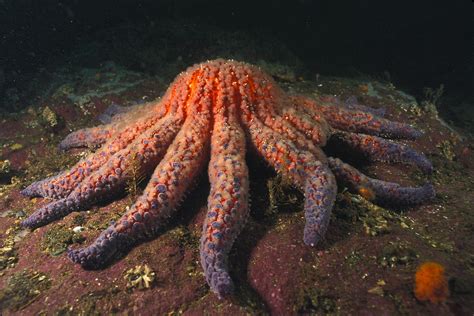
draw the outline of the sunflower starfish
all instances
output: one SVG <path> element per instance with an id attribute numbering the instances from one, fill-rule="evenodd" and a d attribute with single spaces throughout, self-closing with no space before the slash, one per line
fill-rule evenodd
<path id="1" fill-rule="evenodd" d="M 376 202 L 396 204 L 416 204 L 431 199 L 435 192 L 430 184 L 420 187 L 402 187 L 397 184 L 369 178 L 337 158 L 327 157 L 322 149 L 329 138 L 339 139 L 347 148 L 361 152 L 372 160 L 415 164 L 428 173 L 433 168 L 425 156 L 406 146 L 382 138 L 400 138 L 413 139 L 422 134 L 408 125 L 387 120 L 371 113 L 372 109 L 357 105 L 350 109 L 334 105 L 323 105 L 306 97 L 286 95 L 269 76 L 256 67 L 243 63 L 225 60 L 215 60 L 193 66 L 177 77 L 161 100 L 117 117 L 109 124 L 77 131 L 69 135 L 60 145 L 63 149 L 87 145 L 92 146 L 103 144 L 101 149 L 82 160 L 69 170 L 47 179 L 33 183 L 21 192 L 25 195 L 49 197 L 55 200 L 35 212 L 21 224 L 26 227 L 34 228 L 45 225 L 72 212 L 85 210 L 100 200 L 124 190 L 133 168 L 138 165 L 140 173 L 152 175 L 143 193 L 118 221 L 110 226 L 88 247 L 68 251 L 70 259 L 86 268 L 98 268 L 109 262 L 115 254 L 155 235 L 173 213 L 199 172 L 207 166 L 211 189 L 208 201 L 208 212 L 204 223 L 200 249 L 201 261 L 209 287 L 220 297 L 232 292 L 233 284 L 228 272 L 227 256 L 248 215 L 248 171 L 245 159 L 248 144 L 276 170 L 282 173 L 305 193 L 305 212 L 304 243 L 313 246 L 324 237 L 337 191 L 336 178 L 352 190 L 370 189 Z"/>

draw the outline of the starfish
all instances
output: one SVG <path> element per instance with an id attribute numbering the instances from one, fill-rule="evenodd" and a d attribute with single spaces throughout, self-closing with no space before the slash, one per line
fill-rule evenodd
<path id="1" fill-rule="evenodd" d="M 353 191 L 371 190 L 375 202 L 397 205 L 411 205 L 425 202 L 434 196 L 434 188 L 429 184 L 419 187 L 406 187 L 368 177 L 336 157 L 327 157 L 324 151 L 328 139 L 337 139 L 345 149 L 362 153 L 370 160 L 414 164 L 426 172 L 432 171 L 432 165 L 423 154 L 389 139 L 415 139 L 422 134 L 409 125 L 384 119 L 376 110 L 355 104 L 349 108 L 342 107 L 334 100 L 323 102 L 300 96 L 288 96 L 269 76 L 255 66 L 230 60 L 215 60 L 196 65 L 177 76 L 162 99 L 114 117 L 109 124 L 80 130 L 68 135 L 60 145 L 62 149 L 83 146 L 103 146 L 98 150 L 79 162 L 69 170 L 30 185 L 21 192 L 27 196 L 42 196 L 54 199 L 23 221 L 21 225 L 34 229 L 59 219 L 74 211 L 85 211 L 97 202 L 123 191 L 134 167 L 138 166 L 140 173 L 150 175 L 150 179 L 143 193 L 118 221 L 112 224 L 90 245 L 81 249 L 72 249 L 67 253 L 70 259 L 86 268 L 99 268 L 109 263 L 116 254 L 155 236 L 175 212 L 194 179 L 207 166 L 211 186 L 200 246 L 200 256 L 206 279 L 212 291 L 222 298 L 232 292 L 233 284 L 228 271 L 228 253 L 249 215 L 249 181 L 246 154 L 248 149 L 255 151 L 272 167 L 305 193 L 304 209 L 306 221 L 303 240 L 306 245 L 314 246 L 324 237 L 337 193 L 336 179 Z"/>

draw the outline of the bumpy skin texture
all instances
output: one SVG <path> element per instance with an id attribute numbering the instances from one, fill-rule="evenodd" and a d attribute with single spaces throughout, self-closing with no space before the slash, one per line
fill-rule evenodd
<path id="1" fill-rule="evenodd" d="M 68 254 L 72 261 L 93 269 L 102 267 L 111 261 L 117 253 L 126 251 L 142 241 L 154 237 L 173 214 L 199 172 L 207 167 L 211 187 L 200 247 L 201 261 L 209 287 L 221 298 L 232 292 L 233 284 L 228 272 L 228 254 L 249 213 L 248 171 L 245 159 L 247 149 L 255 151 L 275 169 L 293 182 L 305 195 L 304 209 L 306 221 L 303 242 L 314 247 L 325 236 L 337 191 L 336 179 L 356 192 L 362 188 L 373 191 L 376 202 L 394 205 L 412 205 L 427 201 L 435 195 L 432 185 L 415 188 L 369 178 L 337 158 L 327 157 L 324 150 L 327 140 L 332 137 L 339 139 L 349 151 L 357 150 L 371 160 L 413 164 L 430 173 L 432 165 L 422 153 L 383 138 L 413 139 L 422 134 L 410 126 L 381 118 L 382 112 L 370 109 L 351 100 L 344 107 L 337 98 L 316 101 L 300 96 L 287 96 L 270 77 L 254 66 L 233 61 L 215 60 L 193 66 L 177 77 L 161 100 L 113 117 L 107 125 L 75 131 L 60 144 L 61 149 L 83 146 L 97 146 L 103 143 L 102 148 L 79 162 L 69 170 L 44 180 L 33 183 L 21 192 L 25 195 L 49 197 L 55 200 L 35 212 L 22 223 L 25 227 L 36 228 L 63 217 L 72 212 L 85 210 L 99 201 L 123 191 L 134 168 L 139 167 L 141 173 L 152 175 L 144 192 L 116 223 L 111 224 L 88 248 L 70 250 Z"/>

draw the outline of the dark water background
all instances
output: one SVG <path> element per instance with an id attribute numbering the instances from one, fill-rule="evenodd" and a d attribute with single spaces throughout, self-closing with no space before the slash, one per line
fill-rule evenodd
<path id="1" fill-rule="evenodd" d="M 138 71 L 159 72 L 162 65 L 180 59 L 184 67 L 196 62 L 217 57 L 241 57 L 248 59 L 272 59 L 285 63 L 296 61 L 300 72 L 307 76 L 311 74 L 334 75 L 349 77 L 364 75 L 383 80 L 389 80 L 403 90 L 416 96 L 419 100 L 423 98 L 423 88 L 444 86 L 444 93 L 440 104 L 448 104 L 440 111 L 448 116 L 459 107 L 467 108 L 473 103 L 473 2 L 468 0 L 438 1 L 355 1 L 265 0 L 241 1 L 193 0 L 183 1 L 161 0 L 136 1 L 132 0 L 97 1 L 83 0 L 59 1 L 47 0 L 0 0 L 0 105 L 4 111 L 19 111 L 27 105 L 27 95 L 23 95 L 30 79 L 43 69 L 59 63 L 76 63 L 88 66 L 108 59 Z M 160 56 L 153 62 L 153 56 L 139 60 L 131 50 L 144 51 Z M 71 52 L 81 50 L 88 51 L 80 56 L 71 57 Z M 17 93 L 11 101 L 11 87 Z M 246 36 L 255 40 L 246 41 Z M 216 51 L 208 47 L 219 47 Z"/>

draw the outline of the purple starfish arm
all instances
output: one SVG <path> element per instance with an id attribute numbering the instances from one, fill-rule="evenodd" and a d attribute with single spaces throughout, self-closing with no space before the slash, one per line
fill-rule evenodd
<path id="1" fill-rule="evenodd" d="M 211 190 L 208 201 L 208 210 L 203 227 L 200 250 L 201 260 L 207 281 L 212 291 L 216 293 L 220 298 L 232 292 L 233 284 L 228 272 L 227 257 L 235 239 L 240 232 L 248 215 L 248 171 L 245 160 L 245 135 L 239 124 L 234 108 L 229 110 L 228 121 L 221 114 L 215 120 L 211 143 L 211 157 L 208 174 L 211 185 Z"/>
<path id="2" fill-rule="evenodd" d="M 388 205 L 410 206 L 424 203 L 434 198 L 435 194 L 433 186 L 428 183 L 421 187 L 403 187 L 399 184 L 371 178 L 363 174 L 353 167 L 339 160 L 341 159 L 329 157 L 328 160 L 330 168 L 335 174 L 336 178 L 348 186 L 350 191 L 358 192 L 362 189 L 368 189 L 373 191 L 375 202 Z"/>
<path id="3" fill-rule="evenodd" d="M 156 235 L 158 231 L 167 221 L 179 204 L 192 182 L 203 167 L 208 155 L 208 144 L 207 139 L 209 123 L 201 124 L 193 119 L 189 119 L 175 139 L 164 158 L 156 168 L 143 194 L 131 208 L 115 223 L 105 231 L 88 247 L 69 251 L 68 255 L 73 262 L 81 264 L 85 268 L 94 269 L 102 267 L 118 252 L 127 250 L 130 245 Z"/>
<path id="4" fill-rule="evenodd" d="M 317 117 L 321 114 L 328 124 L 333 128 L 340 130 L 367 134 L 396 139 L 415 139 L 423 135 L 420 131 L 407 124 L 391 121 L 363 111 L 345 109 L 340 107 L 320 105 L 312 100 L 304 98 L 293 97 L 293 102 L 296 107 L 305 109 Z"/>
<path id="5" fill-rule="evenodd" d="M 95 148 L 106 142 L 116 131 L 114 130 L 112 126 L 106 126 L 101 126 L 89 128 L 81 129 L 71 133 L 68 135 L 60 142 L 59 147 L 60 150 L 68 150 L 72 148 L 83 147 Z"/>
<path id="6" fill-rule="evenodd" d="M 306 223 L 304 229 L 304 241 L 306 245 L 315 246 L 324 238 L 329 222 L 331 216 L 331 212 L 336 198 L 337 190 L 337 186 L 335 178 L 328 166 L 319 162 L 315 163 L 309 161 L 306 171 L 305 200 L 304 206 Z"/>
<path id="7" fill-rule="evenodd" d="M 83 267 L 95 269 L 103 266 L 118 252 L 127 250 L 129 246 L 138 242 L 156 235 L 179 205 L 192 182 L 204 167 L 209 155 L 209 144 L 211 123 L 209 95 L 202 96 L 195 92 L 194 98 L 199 100 L 190 99 L 196 104 L 187 116 L 184 124 L 177 135 L 161 161 L 156 168 L 143 194 L 137 201 L 117 222 L 112 225 L 89 246 L 81 249 L 70 250 L 68 255 L 73 262 L 81 264 Z M 202 91 L 196 87 L 195 91 Z"/>
<path id="8" fill-rule="evenodd" d="M 331 136 L 343 142 L 345 146 L 357 150 L 365 156 L 371 161 L 395 162 L 404 163 L 415 165 L 421 169 L 424 173 L 431 173 L 433 169 L 431 162 L 427 159 L 425 155 L 416 151 L 410 147 L 387 140 L 379 137 L 366 135 L 362 134 L 342 132 L 338 131 Z"/>
<path id="9" fill-rule="evenodd" d="M 181 126 L 181 119 L 177 116 L 171 116 L 162 119 L 155 127 L 150 129 L 136 140 L 131 147 L 128 147 L 118 152 L 108 159 L 108 162 L 99 169 L 93 174 L 87 178 L 87 181 L 82 182 L 66 197 L 48 204 L 35 212 L 28 218 L 22 222 L 23 227 L 36 228 L 45 225 L 53 221 L 61 218 L 72 212 L 87 209 L 99 199 L 115 194 L 124 188 L 130 168 L 134 163 L 139 168 L 138 172 L 145 174 L 151 169 L 155 167 L 163 156 L 167 148 L 174 138 Z"/>

